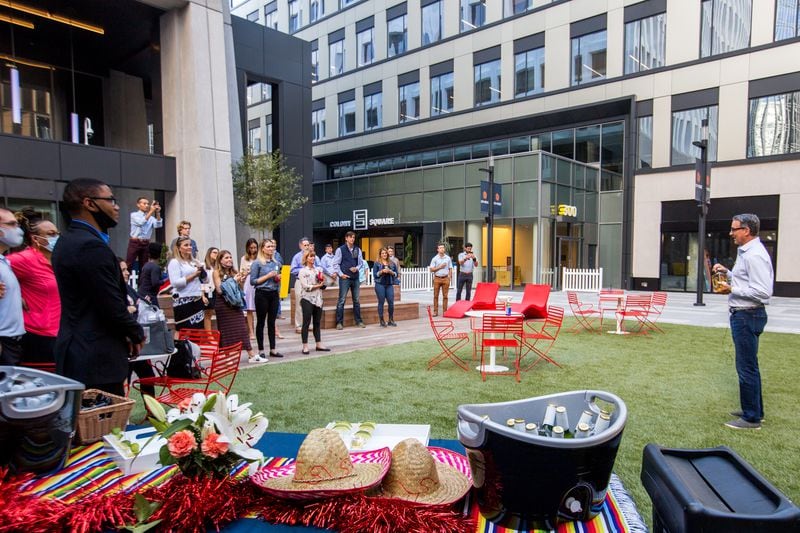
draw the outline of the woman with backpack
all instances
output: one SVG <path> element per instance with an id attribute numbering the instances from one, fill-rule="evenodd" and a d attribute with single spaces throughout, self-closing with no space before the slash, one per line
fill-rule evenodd
<path id="1" fill-rule="evenodd" d="M 229 346 L 241 340 L 243 349 L 247 351 L 250 363 L 261 363 L 266 362 L 267 358 L 262 358 L 253 351 L 249 333 L 243 310 L 245 303 L 242 287 L 248 275 L 244 272 L 238 273 L 233 265 L 233 258 L 230 252 L 222 249 L 219 253 L 213 273 L 215 292 L 215 310 L 217 321 L 217 326 L 220 332 L 220 346 Z"/>

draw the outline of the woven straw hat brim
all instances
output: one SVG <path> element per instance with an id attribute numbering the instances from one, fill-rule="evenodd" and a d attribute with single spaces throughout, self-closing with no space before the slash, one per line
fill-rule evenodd
<path id="1" fill-rule="evenodd" d="M 387 470 L 386 465 L 381 463 L 368 463 L 366 464 L 354 464 L 354 475 L 336 479 L 312 482 L 298 482 L 293 480 L 293 472 L 286 471 L 288 475 L 275 478 L 262 480 L 260 485 L 269 489 L 285 492 L 303 492 L 329 490 L 352 490 L 365 489 L 380 483 Z"/>
<path id="2" fill-rule="evenodd" d="M 448 450 L 438 449 L 438 454 L 434 454 L 435 463 L 439 479 L 439 486 L 435 491 L 424 494 L 410 494 L 398 485 L 392 486 L 382 485 L 382 497 L 407 501 L 427 505 L 441 505 L 454 503 L 464 497 L 471 487 L 472 483 L 470 478 L 451 465 L 443 463 L 439 454 L 443 452 L 449 452 L 454 458 L 461 459 L 466 463 L 466 458 Z"/>

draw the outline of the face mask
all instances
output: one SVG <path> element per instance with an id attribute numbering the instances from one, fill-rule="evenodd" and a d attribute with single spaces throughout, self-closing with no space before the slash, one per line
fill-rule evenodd
<path id="1" fill-rule="evenodd" d="M 1 230 L 3 234 L 0 238 L 0 242 L 12 248 L 18 247 L 23 243 L 24 233 L 21 227 L 17 227 L 15 228 L 5 228 Z"/>
<path id="2" fill-rule="evenodd" d="M 40 245 L 41 247 L 50 252 L 53 252 L 55 246 L 60 236 L 56 235 L 57 236 L 44 237 L 38 236 L 39 239 L 46 239 L 47 245 Z"/>
<path id="3" fill-rule="evenodd" d="M 98 225 L 103 232 L 106 233 L 108 229 L 116 226 L 118 222 L 108 215 L 94 202 L 92 203 L 98 208 L 98 212 L 91 212 L 91 214 Z"/>

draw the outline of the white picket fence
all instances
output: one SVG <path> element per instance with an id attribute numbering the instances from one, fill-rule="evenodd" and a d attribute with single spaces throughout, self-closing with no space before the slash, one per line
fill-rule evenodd
<path id="1" fill-rule="evenodd" d="M 403 290 L 433 290 L 433 276 L 428 268 L 403 268 L 401 274 L 401 286 Z M 451 270 L 451 279 L 450 288 L 455 290 L 455 279 L 454 270 Z"/>
<path id="2" fill-rule="evenodd" d="M 562 271 L 562 282 L 561 287 L 562 291 L 591 292 L 599 293 L 602 287 L 602 277 L 603 269 L 572 269 L 564 268 Z"/>

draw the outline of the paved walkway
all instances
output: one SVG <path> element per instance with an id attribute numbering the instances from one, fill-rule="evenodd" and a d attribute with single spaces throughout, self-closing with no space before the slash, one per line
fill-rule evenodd
<path id="1" fill-rule="evenodd" d="M 335 355 L 359 349 L 400 344 L 415 340 L 432 339 L 425 306 L 432 302 L 432 291 L 403 291 L 402 301 L 417 301 L 420 305 L 420 319 L 398 322 L 398 327 L 381 328 L 377 325 L 369 325 L 364 329 L 352 327 L 339 331 L 332 329 L 322 331 L 322 343 L 331 348 L 332 352 L 314 352 L 313 335 L 309 335 L 310 355 L 301 355 L 300 335 L 295 334 L 290 320 L 279 320 L 277 324 L 285 339 L 277 340 L 277 349 L 286 356 L 282 359 L 271 359 L 268 364 L 283 363 L 326 355 Z M 660 321 L 671 323 L 723 328 L 729 328 L 727 299 L 725 295 L 704 294 L 705 307 L 693 306 L 696 298 L 694 293 L 668 293 L 668 302 Z M 766 331 L 800 334 L 800 299 L 788 298 L 773 298 L 767 310 L 769 317 Z M 549 304 L 563 307 L 569 316 L 570 312 L 566 292 L 553 292 Z M 499 298 L 510 296 L 513 301 L 520 301 L 521 292 L 500 291 Z M 581 293 L 581 299 L 595 304 L 597 295 L 590 293 Z M 247 364 L 245 357 L 241 367 L 256 366 Z M 454 291 L 451 291 L 451 302 L 454 302 Z M 466 320 L 462 323 L 468 328 Z"/>

